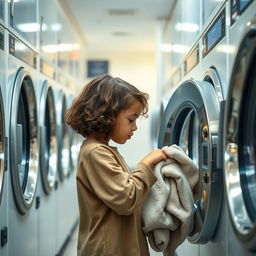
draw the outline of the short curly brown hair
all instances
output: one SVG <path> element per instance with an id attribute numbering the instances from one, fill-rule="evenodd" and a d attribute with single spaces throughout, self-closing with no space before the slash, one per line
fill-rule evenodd
<path id="1" fill-rule="evenodd" d="M 85 86 L 82 92 L 74 101 L 71 107 L 66 111 L 65 115 L 66 123 L 75 131 L 85 137 L 86 137 L 92 133 L 104 134 L 106 138 L 112 135 L 114 124 L 117 117 L 120 112 L 129 108 L 133 101 L 136 100 L 141 103 L 143 110 L 141 114 L 146 117 L 148 110 L 148 94 L 142 92 L 132 85 L 119 78 L 115 78 L 109 75 L 103 75 L 95 78 Z"/>

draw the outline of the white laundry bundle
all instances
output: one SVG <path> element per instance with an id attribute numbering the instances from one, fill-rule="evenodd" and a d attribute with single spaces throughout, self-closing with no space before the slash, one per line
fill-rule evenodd
<path id="1" fill-rule="evenodd" d="M 149 240 L 150 246 L 156 251 L 163 251 L 165 255 L 169 256 L 174 254 L 175 250 L 186 238 L 193 228 L 193 204 L 194 202 L 193 191 L 198 181 L 198 167 L 184 152 L 181 148 L 176 145 L 162 148 L 169 158 L 165 161 L 159 162 L 154 168 L 154 173 L 157 178 L 156 182 L 151 189 L 142 207 L 143 229 Z"/>

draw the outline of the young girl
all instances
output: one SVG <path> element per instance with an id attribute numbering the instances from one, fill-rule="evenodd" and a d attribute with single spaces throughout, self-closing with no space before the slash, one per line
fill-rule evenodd
<path id="1" fill-rule="evenodd" d="M 134 172 L 130 171 L 124 160 L 115 147 L 109 145 L 110 140 L 122 145 L 132 137 L 134 132 L 137 128 L 136 123 L 137 118 L 141 115 L 145 116 L 147 112 L 147 94 L 141 92 L 135 87 L 119 78 L 114 78 L 109 75 L 105 75 L 93 79 L 76 99 L 66 114 L 66 122 L 77 132 L 86 138 L 81 146 L 78 159 L 77 182 L 77 188 L 80 216 L 80 221 L 78 243 L 78 255 L 89 256 L 148 256 L 149 252 L 145 236 L 142 231 L 141 214 L 141 206 L 151 187 L 156 180 L 151 168 L 158 162 L 168 158 L 161 149 L 154 150 L 139 162 Z"/>

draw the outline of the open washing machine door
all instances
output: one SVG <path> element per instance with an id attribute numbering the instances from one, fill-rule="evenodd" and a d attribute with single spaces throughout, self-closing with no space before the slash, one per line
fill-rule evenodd
<path id="1" fill-rule="evenodd" d="M 35 195 L 38 173 L 38 134 L 37 111 L 36 99 L 34 85 L 28 72 L 21 67 L 17 72 L 12 90 L 10 127 L 9 142 L 10 144 L 9 148 L 11 157 L 10 164 L 12 186 L 14 197 L 19 212 L 22 216 L 27 212 L 32 205 Z"/>
<path id="2" fill-rule="evenodd" d="M 39 124 L 40 138 L 40 146 L 39 150 L 40 160 L 40 167 L 43 186 L 45 193 L 49 194 L 55 185 L 57 169 L 57 124 L 55 110 L 55 103 L 53 91 L 52 87 L 49 86 L 47 80 L 43 84 L 42 89 L 40 95 Z"/>
<path id="3" fill-rule="evenodd" d="M 194 229 L 187 239 L 193 243 L 207 243 L 212 237 L 215 230 L 220 212 L 222 200 L 222 172 L 217 165 L 217 153 L 219 145 L 218 141 L 219 137 L 219 114 L 220 110 L 219 105 L 214 88 L 209 82 L 203 81 L 187 80 L 180 85 L 172 95 L 164 113 L 161 125 L 158 146 L 161 148 L 166 145 L 178 144 L 186 153 L 199 167 L 199 183 L 197 189 L 197 194 L 194 205 L 195 211 Z"/>
<path id="4" fill-rule="evenodd" d="M 252 20 L 240 44 L 236 57 L 231 76 L 226 106 L 224 132 L 224 148 L 225 170 L 225 182 L 230 216 L 234 231 L 240 241 L 251 251 L 256 251 L 256 98 L 256 20 Z"/>

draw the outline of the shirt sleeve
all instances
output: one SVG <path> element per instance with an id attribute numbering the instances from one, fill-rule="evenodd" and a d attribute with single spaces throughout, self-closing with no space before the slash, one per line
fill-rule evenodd
<path id="1" fill-rule="evenodd" d="M 93 149 L 89 156 L 85 169 L 88 180 L 95 193 L 107 206 L 120 215 L 130 215 L 139 207 L 145 199 L 151 187 L 155 182 L 156 178 L 153 173 L 151 168 L 142 163 L 138 164 L 136 169 L 133 173 L 128 173 L 121 164 L 119 164 L 114 154 L 109 150 L 103 147 L 98 147 Z"/>

